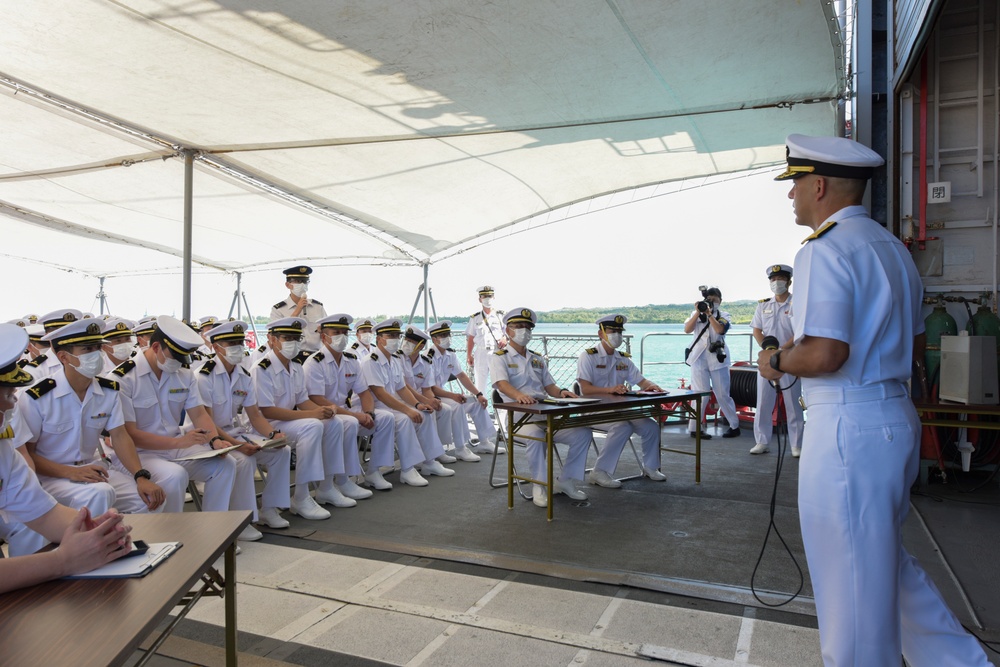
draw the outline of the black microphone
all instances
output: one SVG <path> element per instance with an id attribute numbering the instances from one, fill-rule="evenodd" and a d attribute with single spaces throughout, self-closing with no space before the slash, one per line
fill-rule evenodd
<path id="1" fill-rule="evenodd" d="M 762 350 L 777 350 L 780 348 L 780 344 L 777 338 L 769 335 L 764 337 L 761 343 Z M 779 383 L 775 380 L 769 380 L 769 382 L 774 389 L 779 390 Z"/>

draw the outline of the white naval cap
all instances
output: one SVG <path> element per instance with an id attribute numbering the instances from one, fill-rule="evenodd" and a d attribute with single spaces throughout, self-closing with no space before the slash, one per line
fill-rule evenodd
<path id="1" fill-rule="evenodd" d="M 216 316 L 210 315 L 200 318 L 196 328 L 200 331 L 206 328 L 206 327 L 211 328 L 216 326 L 221 320 Z"/>
<path id="2" fill-rule="evenodd" d="M 133 333 L 137 335 L 150 335 L 156 328 L 155 324 L 156 316 L 147 316 L 142 318 L 141 318 L 133 329 Z"/>
<path id="3" fill-rule="evenodd" d="M 811 174 L 824 176 L 866 180 L 871 178 L 875 168 L 884 164 L 884 160 L 878 153 L 858 142 L 840 137 L 816 137 L 797 134 L 790 134 L 786 140 L 786 152 L 787 170 L 774 179 L 779 180 L 794 179 Z"/>
<path id="4" fill-rule="evenodd" d="M 17 362 L 27 346 L 28 335 L 24 328 L 10 323 L 2 323 L 0 327 L 0 386 L 13 387 L 21 387 L 32 383 L 33 377 L 19 366 Z"/>
<path id="5" fill-rule="evenodd" d="M 346 313 L 335 313 L 319 320 L 317 323 L 320 329 L 334 329 L 349 330 L 351 323 L 354 321 L 352 316 Z"/>
<path id="6" fill-rule="evenodd" d="M 223 341 L 229 341 L 233 340 L 243 342 L 250 327 L 245 321 L 237 320 L 223 322 L 208 330 L 204 334 L 212 344 Z"/>
<path id="7" fill-rule="evenodd" d="M 9 324 L 13 324 L 19 327 L 24 328 L 29 326 L 30 322 L 25 318 L 15 318 L 6 322 Z"/>
<path id="8" fill-rule="evenodd" d="M 402 324 L 399 319 L 391 318 L 382 321 L 375 325 L 374 326 L 374 330 L 376 334 L 393 333 L 402 333 Z"/>
<path id="9" fill-rule="evenodd" d="M 287 317 L 274 320 L 267 324 L 268 332 L 274 335 L 302 334 L 306 331 L 307 322 L 305 319 L 296 317 Z"/>
<path id="10" fill-rule="evenodd" d="M 39 324 L 31 324 L 24 328 L 31 340 L 37 342 L 41 341 L 45 331 L 43 326 Z"/>
<path id="11" fill-rule="evenodd" d="M 160 332 L 164 337 L 166 346 L 176 358 L 186 363 L 191 363 L 190 354 L 204 343 L 199 334 L 187 324 L 180 320 L 170 316 L 161 315 L 155 318 L 155 330 Z"/>
<path id="12" fill-rule="evenodd" d="M 441 336 L 450 334 L 452 322 L 449 320 L 441 320 L 430 325 L 428 332 L 431 336 Z"/>
<path id="13" fill-rule="evenodd" d="M 370 318 L 362 318 L 357 320 L 355 324 L 355 332 L 363 329 L 372 329 L 375 325 L 374 321 Z"/>
<path id="14" fill-rule="evenodd" d="M 75 321 L 49 331 L 41 339 L 51 344 L 70 345 L 102 344 L 104 340 L 104 322 L 93 318 L 88 318 Z"/>
<path id="15" fill-rule="evenodd" d="M 27 320 L 31 324 L 35 324 L 38 320 L 38 315 L 33 313 L 23 315 L 23 319 Z"/>
<path id="16" fill-rule="evenodd" d="M 503 320 L 504 325 L 506 326 L 511 323 L 526 322 L 533 326 L 537 321 L 536 313 L 532 309 L 523 307 L 512 309 L 505 314 Z"/>
<path id="17" fill-rule="evenodd" d="M 411 325 L 407 326 L 404 334 L 405 338 L 417 343 L 423 342 L 426 343 L 431 341 L 431 337 L 428 333 L 417 327 Z"/>
<path id="18" fill-rule="evenodd" d="M 766 270 L 767 276 L 769 279 L 778 274 L 783 273 L 787 274 L 790 279 L 793 274 L 793 270 L 791 266 L 783 264 L 769 265 Z"/>
<path id="19" fill-rule="evenodd" d="M 117 317 L 112 317 L 105 321 L 104 336 L 106 340 L 112 338 L 123 336 L 132 336 L 136 323 L 129 319 Z"/>
<path id="20" fill-rule="evenodd" d="M 42 316 L 38 319 L 38 323 L 42 324 L 44 328 L 47 332 L 83 318 L 81 311 L 74 309 L 60 309 L 46 314 Z"/>
<path id="21" fill-rule="evenodd" d="M 624 326 L 628 319 L 626 315 L 615 313 L 613 314 L 605 315 L 597 320 L 596 324 L 605 329 L 624 329 Z"/>
<path id="22" fill-rule="evenodd" d="M 477 290 L 480 297 L 486 296 L 490 296 L 494 295 L 494 288 L 489 285 L 482 285 Z"/>

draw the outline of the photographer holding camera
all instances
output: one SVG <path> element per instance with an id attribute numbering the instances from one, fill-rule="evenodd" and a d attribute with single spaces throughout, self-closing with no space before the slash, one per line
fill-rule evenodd
<path id="1" fill-rule="evenodd" d="M 691 368 L 691 388 L 695 391 L 713 391 L 722 412 L 729 424 L 729 429 L 723 434 L 724 438 L 740 437 L 740 428 L 735 403 L 730 395 L 730 353 L 724 337 L 730 326 L 730 314 L 719 309 L 722 299 L 721 291 L 716 287 L 700 286 L 702 301 L 695 302 L 695 309 L 684 325 L 685 333 L 694 334 L 693 342 L 685 352 L 685 361 Z M 691 437 L 696 437 L 696 432 L 704 418 L 707 401 L 703 401 L 699 421 L 689 420 L 689 430 Z M 702 431 L 702 439 L 710 439 L 711 435 Z"/>

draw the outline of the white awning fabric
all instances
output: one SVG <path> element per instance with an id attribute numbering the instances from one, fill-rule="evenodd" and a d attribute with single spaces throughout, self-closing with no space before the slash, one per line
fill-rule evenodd
<path id="1" fill-rule="evenodd" d="M 784 161 L 784 138 L 790 132 L 835 133 L 837 101 L 846 89 L 841 30 L 828 0 L 714 0 L 551 0 L 547 2 L 466 0 L 290 0 L 272 4 L 238 0 L 36 0 L 7 5 L 0 27 L 0 224 L 6 240 L 2 253 L 101 275 L 168 271 L 180 265 L 185 151 L 195 151 L 193 255 L 196 263 L 219 270 L 248 271 L 301 262 L 344 264 L 417 264 L 435 262 L 531 221 L 593 198 L 644 186 L 767 167 Z M 47 249 L 53 233 L 74 234 L 81 244 L 60 256 Z"/>

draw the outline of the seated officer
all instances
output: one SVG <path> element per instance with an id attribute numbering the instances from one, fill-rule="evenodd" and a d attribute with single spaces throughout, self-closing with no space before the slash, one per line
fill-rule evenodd
<path id="1" fill-rule="evenodd" d="M 225 446 L 196 389 L 193 373 L 187 366 L 202 339 L 187 325 L 171 316 L 158 316 L 147 349 L 117 367 L 110 376 L 119 383 L 126 429 L 137 447 L 143 468 L 133 474 L 135 478 L 145 477 L 154 481 L 166 491 L 165 512 L 183 512 L 184 497 L 189 478 L 205 483 L 202 507 L 204 511 L 228 511 L 236 470 L 235 460 L 225 455 L 191 461 L 174 461 L 180 457 Z M 124 472 L 127 468 L 126 462 L 116 450 L 113 456 L 113 466 Z M 184 425 L 188 419 L 192 426 Z"/>
<path id="2" fill-rule="evenodd" d="M 356 340 L 350 347 L 352 352 L 359 360 L 363 360 L 376 351 L 373 329 L 375 322 L 369 318 L 363 318 L 358 320 L 355 326 L 355 336 Z"/>
<path id="3" fill-rule="evenodd" d="M 430 359 L 421 354 L 430 339 L 427 333 L 415 326 L 407 326 L 402 338 L 399 354 L 403 360 L 404 380 L 411 393 L 432 410 L 434 417 L 433 428 L 428 427 L 427 432 L 433 432 L 433 442 L 442 446 L 442 454 L 435 459 L 441 463 L 454 463 L 457 457 L 448 454 L 445 448 L 453 443 L 452 428 L 452 419 L 455 415 L 455 409 L 451 406 L 445 406 L 434 394 L 432 390 L 435 380 L 435 373 Z"/>
<path id="4" fill-rule="evenodd" d="M 611 314 L 597 320 L 600 342 L 598 346 L 586 349 L 578 359 L 578 380 L 583 396 L 622 395 L 636 386 L 643 390 L 662 391 L 655 383 L 643 377 L 632 360 L 630 354 L 616 350 L 622 345 L 624 328 L 627 317 L 620 314 Z M 618 488 L 622 485 L 613 475 L 626 442 L 633 433 L 640 435 L 643 452 L 642 474 L 655 481 L 664 481 L 667 477 L 658 470 L 660 463 L 660 435 L 658 423 L 652 418 L 617 421 L 608 425 L 604 447 L 588 477 L 589 483 L 608 488 Z"/>
<path id="5" fill-rule="evenodd" d="M 318 324 L 323 349 L 309 357 L 303 365 L 309 399 L 316 405 L 334 407 L 338 419 L 352 420 L 358 425 L 351 438 L 361 435 L 371 437 L 371 460 L 365 478 L 367 485 L 376 490 L 389 491 L 393 485 L 384 479 L 378 469 L 382 466 L 391 467 L 394 461 L 393 416 L 388 410 L 375 409 L 374 398 L 362 375 L 360 362 L 355 354 L 345 351 L 352 317 L 345 313 L 336 313 L 320 320 Z M 354 459 L 349 468 L 360 471 L 349 474 L 361 474 L 356 447 L 351 447 L 352 439 L 347 439 L 349 431 L 345 428 L 345 467 L 352 449 Z"/>
<path id="6" fill-rule="evenodd" d="M 328 316 L 322 302 L 308 298 L 306 294 L 309 288 L 310 278 L 313 271 L 311 267 L 301 265 L 289 268 L 283 271 L 286 278 L 285 287 L 289 289 L 289 296 L 284 300 L 274 305 L 270 314 L 271 321 L 284 318 L 293 317 L 306 321 L 303 334 L 302 349 L 312 353 L 320 348 L 319 336 L 316 332 L 318 320 Z"/>
<path id="7" fill-rule="evenodd" d="M 334 415 L 333 409 L 327 406 L 319 406 L 309 400 L 302 365 L 307 356 L 299 354 L 304 331 L 308 324 L 303 318 L 288 317 L 272 321 L 268 325 L 267 344 L 269 350 L 263 358 L 253 366 L 251 372 L 261 412 L 277 429 L 287 433 L 296 451 L 296 486 L 290 505 L 291 512 L 311 520 L 322 520 L 330 517 L 330 513 L 318 504 L 329 504 L 344 508 L 356 506 L 356 501 L 344 495 L 335 485 L 333 476 L 345 474 L 343 426 L 331 419 Z M 309 485 L 312 481 L 318 484 L 315 500 L 310 494 Z"/>
<path id="8" fill-rule="evenodd" d="M 105 322 L 104 339 L 102 347 L 105 357 L 105 364 L 101 375 L 108 375 L 119 365 L 130 358 L 136 351 L 133 330 L 136 324 L 130 320 L 116 317 L 112 317 Z"/>
<path id="9" fill-rule="evenodd" d="M 50 346 L 41 339 L 45 334 L 44 327 L 39 324 L 30 324 L 25 327 L 25 330 L 28 334 L 28 345 L 19 363 L 23 369 L 31 360 L 43 354 L 45 354 L 50 350 Z"/>
<path id="10" fill-rule="evenodd" d="M 455 447 L 454 456 L 461 460 L 479 461 L 478 453 L 492 453 L 496 445 L 497 431 L 487 411 L 487 398 L 477 387 L 463 370 L 455 352 L 450 348 L 451 338 L 451 321 L 445 320 L 431 325 L 429 332 L 434 344 L 426 355 L 432 362 L 435 373 L 434 394 L 445 404 L 455 408 L 452 423 L 452 430 Z M 476 427 L 479 444 L 474 454 L 471 450 L 471 436 L 466 415 L 471 416 Z M 454 378 L 469 394 L 448 391 L 444 388 Z M 505 449 L 501 447 L 499 453 L 505 453 Z"/>
<path id="11" fill-rule="evenodd" d="M 3 483 L 0 493 L 0 524 L 26 526 L 48 540 L 59 544 L 59 548 L 44 552 L 0 558 L 0 594 L 72 574 L 88 572 L 127 553 L 131 548 L 130 529 L 114 509 L 93 519 L 86 507 L 76 511 L 60 504 L 41 488 L 37 478 L 23 457 L 10 446 L 11 427 L 7 418 L 16 408 L 19 389 L 32 383 L 32 376 L 18 367 L 17 362 L 27 343 L 27 332 L 13 324 L 0 324 L 0 479 Z"/>
<path id="12" fill-rule="evenodd" d="M 133 329 L 133 333 L 136 338 L 136 344 L 139 351 L 143 351 L 149 347 L 149 341 L 152 334 L 155 330 L 155 316 L 148 316 L 139 320 L 137 324 Z"/>
<path id="13" fill-rule="evenodd" d="M 53 353 L 43 352 L 30 360 L 26 367 L 36 380 L 44 379 L 60 369 L 62 365 Z M 39 323 L 43 326 L 45 335 L 67 324 L 82 319 L 81 311 L 74 309 L 61 309 L 46 314 L 39 318 Z"/>
<path id="14" fill-rule="evenodd" d="M 490 360 L 490 376 L 505 402 L 532 404 L 546 397 L 576 397 L 573 393 L 556 385 L 542 356 L 526 348 L 537 320 L 535 312 L 527 308 L 516 308 L 504 315 L 505 334 L 509 345 L 495 351 Z M 556 431 L 553 442 L 570 445 L 562 472 L 553 485 L 553 493 L 563 493 L 574 500 L 586 500 L 586 493 L 575 488 L 573 480 L 583 481 L 587 452 L 592 436 L 590 429 L 577 427 Z M 532 478 L 538 480 L 547 479 L 546 452 L 544 441 L 544 427 L 534 419 L 520 428 L 522 434 L 543 440 L 528 439 L 526 444 Z M 536 506 L 547 507 L 547 495 L 543 486 L 536 483 L 533 487 L 533 501 Z"/>
<path id="15" fill-rule="evenodd" d="M 213 420 L 220 436 L 229 445 L 241 445 L 240 449 L 228 453 L 236 461 L 236 473 L 230 510 L 252 510 L 254 522 L 265 524 L 272 528 L 286 528 L 290 523 L 280 516 L 278 508 L 289 507 L 290 462 L 291 450 L 286 446 L 260 449 L 265 438 L 282 440 L 286 437 L 262 416 L 250 374 L 243 366 L 245 333 L 249 326 L 243 321 L 224 322 L 206 331 L 203 336 L 211 345 L 212 357 L 201 364 L 194 375 L 201 398 Z M 254 478 L 256 465 L 266 466 L 268 473 L 261 498 L 262 508 L 258 514 Z M 263 535 L 249 524 L 238 538 L 247 541 L 260 539 Z"/>

